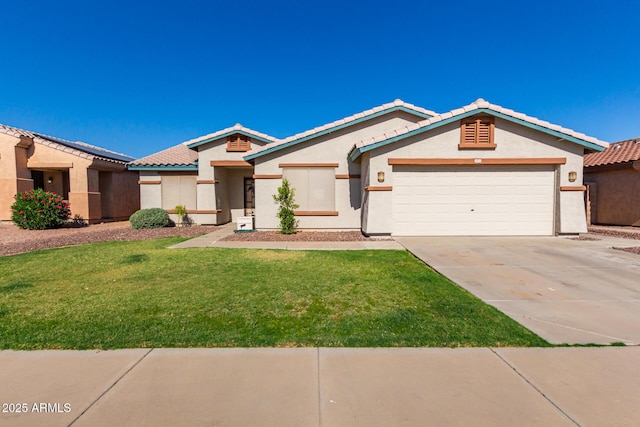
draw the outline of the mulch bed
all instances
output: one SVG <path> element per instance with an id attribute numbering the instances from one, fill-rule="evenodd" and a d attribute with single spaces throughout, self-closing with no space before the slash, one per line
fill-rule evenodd
<path id="1" fill-rule="evenodd" d="M 371 239 L 366 237 L 359 231 L 298 231 L 297 233 L 288 235 L 279 233 L 275 231 L 256 231 L 254 232 L 249 232 L 235 233 L 222 239 L 226 241 L 250 241 L 273 242 L 289 241 L 310 242 L 320 242 L 318 241 L 335 242 L 366 241 Z"/>

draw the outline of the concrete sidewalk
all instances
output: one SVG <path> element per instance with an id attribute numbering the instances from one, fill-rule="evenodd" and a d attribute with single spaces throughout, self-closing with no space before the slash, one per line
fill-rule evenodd
<path id="1" fill-rule="evenodd" d="M 274 348 L 244 349 L 143 349 L 108 351 L 0 351 L 0 425 L 23 426 L 173 426 L 177 425 L 266 426 L 411 426 L 438 425 L 511 426 L 640 425 L 640 363 L 640 347 L 607 347 L 603 348 L 471 348 L 449 349 L 429 348 L 371 349 L 315 348 L 280 349 Z"/>
<path id="2" fill-rule="evenodd" d="M 403 246 L 393 240 L 380 240 L 372 239 L 365 241 L 337 242 L 328 242 L 322 241 L 314 242 L 310 241 L 298 242 L 274 242 L 252 241 L 226 241 L 220 240 L 225 237 L 234 233 L 235 228 L 235 224 L 231 223 L 223 226 L 211 233 L 171 246 L 170 249 L 196 248 L 229 248 L 262 249 L 302 250 L 406 250 Z"/>

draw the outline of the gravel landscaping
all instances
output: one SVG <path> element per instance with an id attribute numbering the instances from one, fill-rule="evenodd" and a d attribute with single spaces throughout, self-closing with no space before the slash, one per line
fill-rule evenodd
<path id="1" fill-rule="evenodd" d="M 49 230 L 23 230 L 8 222 L 0 223 L 0 256 L 18 254 L 38 250 L 104 241 L 146 240 L 173 236 L 194 237 L 212 232 L 218 227 L 214 226 L 166 227 L 168 228 L 133 230 L 127 221 L 76 227 L 72 226 Z M 275 231 L 257 231 L 255 232 L 235 233 L 222 239 L 228 241 L 257 241 L 266 242 L 289 241 L 320 241 L 337 242 L 373 240 L 365 236 L 359 231 L 300 231 L 295 234 L 287 235 L 281 234 Z M 589 229 L 590 236 L 580 236 L 575 240 L 597 240 L 597 235 L 609 236 L 636 240 L 640 240 L 640 230 L 636 228 L 606 228 L 600 227 L 596 229 Z M 614 247 L 616 249 L 640 255 L 640 246 L 634 247 Z M 375 240 L 392 240 L 388 238 L 376 238 Z"/>
<path id="2" fill-rule="evenodd" d="M 595 228 L 589 227 L 589 233 L 596 235 L 601 235 L 605 236 L 629 239 L 634 240 L 640 240 L 640 229 L 637 227 L 599 227 Z M 640 246 L 636 246 L 634 247 L 613 247 L 613 249 L 619 250 L 631 253 L 640 255 Z"/>
<path id="3" fill-rule="evenodd" d="M 0 256 L 19 254 L 36 250 L 46 249 L 104 241 L 146 240 L 172 236 L 193 237 L 212 232 L 217 228 L 213 226 L 169 227 L 165 228 L 133 230 L 127 220 L 123 222 L 105 223 L 80 227 L 65 227 L 57 229 L 43 230 L 23 230 L 10 223 L 0 223 Z"/>

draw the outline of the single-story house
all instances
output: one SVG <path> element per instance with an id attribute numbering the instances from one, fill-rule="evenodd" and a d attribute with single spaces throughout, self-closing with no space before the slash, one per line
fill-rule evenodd
<path id="1" fill-rule="evenodd" d="M 131 163 L 128 168 L 140 172 L 141 208 L 160 207 L 170 210 L 183 203 L 196 223 L 222 224 L 246 215 L 255 215 L 256 229 L 278 229 L 277 208 L 272 198 L 285 176 L 295 190 L 296 216 L 302 229 L 357 229 L 368 235 L 548 235 L 585 232 L 586 228 L 582 166 L 585 152 L 602 151 L 608 144 L 574 131 L 478 99 L 469 105 L 441 114 L 398 100 L 283 139 L 277 139 L 239 125 L 191 140 Z"/>
<path id="2" fill-rule="evenodd" d="M 604 151 L 587 154 L 584 159 L 584 178 L 587 189 L 587 210 L 590 223 L 596 224 L 632 226 L 640 226 L 640 137 L 610 144 Z"/>
<path id="3" fill-rule="evenodd" d="M 70 204 L 72 216 L 78 216 L 91 223 L 112 220 L 123 220 L 139 209 L 140 197 L 137 173 L 128 171 L 127 166 L 134 158 L 81 142 L 73 142 L 0 124 L 0 220 L 11 220 L 11 206 L 17 193 L 39 188 L 62 195 Z"/>

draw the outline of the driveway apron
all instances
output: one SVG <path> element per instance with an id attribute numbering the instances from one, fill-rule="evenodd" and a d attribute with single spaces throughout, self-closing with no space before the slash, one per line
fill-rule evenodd
<path id="1" fill-rule="evenodd" d="M 556 344 L 607 344 L 615 342 L 630 344 L 640 344 L 640 256 L 613 249 L 610 246 L 637 246 L 639 241 L 607 238 L 591 241 L 552 237 L 400 237 L 395 239 L 417 257 L 434 269 L 487 303 L 497 308 L 550 342 Z"/>

